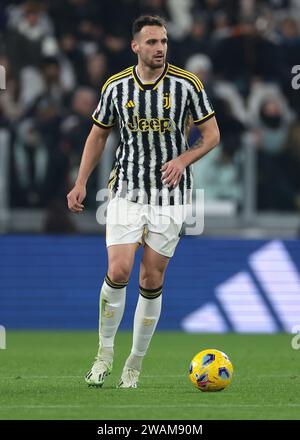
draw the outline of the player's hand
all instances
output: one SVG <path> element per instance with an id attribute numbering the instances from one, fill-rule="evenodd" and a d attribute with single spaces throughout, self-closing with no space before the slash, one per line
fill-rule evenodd
<path id="1" fill-rule="evenodd" d="M 80 185 L 76 184 L 72 190 L 71 190 L 67 196 L 68 203 L 68 207 L 72 212 L 79 213 L 83 211 L 84 207 L 82 203 L 86 196 L 86 188 L 84 185 Z"/>
<path id="2" fill-rule="evenodd" d="M 175 188 L 179 183 L 183 174 L 185 167 L 184 163 L 180 157 L 178 157 L 174 159 L 165 163 L 161 168 L 162 174 L 162 179 L 163 183 L 168 185 L 168 187 L 174 186 L 172 187 Z"/>

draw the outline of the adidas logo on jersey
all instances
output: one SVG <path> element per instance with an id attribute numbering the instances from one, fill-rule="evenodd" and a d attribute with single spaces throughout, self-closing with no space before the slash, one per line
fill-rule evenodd
<path id="1" fill-rule="evenodd" d="M 131 100 L 129 100 L 127 104 L 124 106 L 127 108 L 133 108 L 135 105 L 133 101 Z"/>

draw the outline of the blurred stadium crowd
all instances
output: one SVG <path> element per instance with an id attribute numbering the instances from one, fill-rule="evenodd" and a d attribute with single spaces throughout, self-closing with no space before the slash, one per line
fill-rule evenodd
<path id="1" fill-rule="evenodd" d="M 9 203 L 12 208 L 58 206 L 65 203 L 65 195 L 74 182 L 85 140 L 91 127 L 91 115 L 97 103 L 101 86 L 108 76 L 134 64 L 136 60 L 130 48 L 131 22 L 141 13 L 158 14 L 164 17 L 168 24 L 170 62 L 197 74 L 202 81 L 214 105 L 221 133 L 221 145 L 195 166 L 195 185 L 200 188 L 205 187 L 206 198 L 214 200 L 232 200 L 241 208 L 244 200 L 243 175 L 247 166 L 243 146 L 247 143 L 255 148 L 257 210 L 300 211 L 300 92 L 292 88 L 292 66 L 299 64 L 300 44 L 300 2 L 296 0 L 184 0 L 114 0 L 109 2 L 96 0 L 55 0 L 31 1 L 0 1 L 0 64 L 6 67 L 6 90 L 0 92 L 0 120 L 1 140 L 10 145 Z M 91 179 L 88 206 L 94 208 L 98 177 L 95 172 Z M 191 130 L 191 143 L 197 134 Z"/>

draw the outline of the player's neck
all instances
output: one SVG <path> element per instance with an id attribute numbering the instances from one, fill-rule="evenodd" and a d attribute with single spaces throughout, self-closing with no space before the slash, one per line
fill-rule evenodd
<path id="1" fill-rule="evenodd" d="M 142 83 L 146 83 L 155 82 L 162 74 L 165 68 L 165 64 L 161 67 L 156 69 L 152 69 L 146 66 L 144 66 L 140 64 L 139 63 L 136 67 L 136 73 Z"/>

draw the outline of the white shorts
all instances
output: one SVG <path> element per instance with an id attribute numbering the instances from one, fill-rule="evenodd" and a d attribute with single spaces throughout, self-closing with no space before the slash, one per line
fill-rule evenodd
<path id="1" fill-rule="evenodd" d="M 121 197 L 116 196 L 109 201 L 107 208 L 106 231 L 106 246 L 108 247 L 112 245 L 133 243 L 146 244 L 160 254 L 171 258 L 179 241 L 187 211 L 188 205 L 158 206 L 133 202 Z"/>

